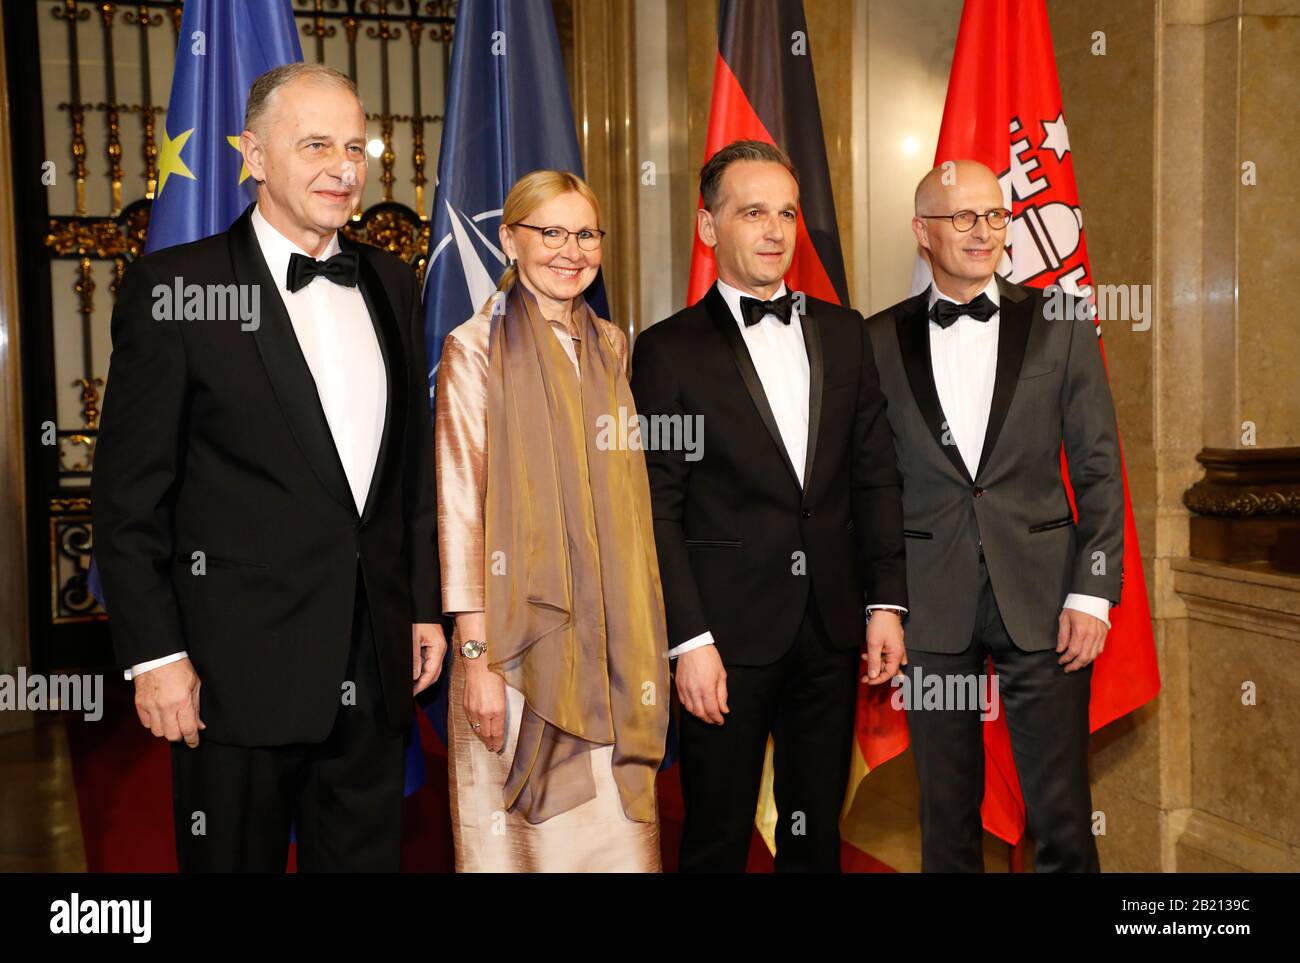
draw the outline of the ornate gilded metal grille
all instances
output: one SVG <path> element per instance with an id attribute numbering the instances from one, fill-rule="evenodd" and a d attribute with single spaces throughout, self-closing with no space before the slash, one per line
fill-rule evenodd
<path id="1" fill-rule="evenodd" d="M 43 257 L 48 267 L 50 317 L 27 322 L 50 325 L 42 363 L 51 367 L 54 467 L 41 475 L 40 496 L 48 511 L 51 624 L 102 619 L 103 615 L 85 586 L 91 547 L 89 484 L 110 347 L 109 322 L 112 303 L 128 262 L 142 253 L 157 178 L 159 149 L 183 11 L 181 0 L 116 3 L 99 0 L 30 0 L 35 6 L 41 89 L 18 109 L 39 110 L 43 120 L 48 223 L 42 252 L 24 252 L 24 257 Z M 331 64 L 349 74 L 358 85 L 370 123 L 372 170 L 367 206 L 344 231 L 351 237 L 389 249 L 410 262 L 422 277 L 428 238 L 429 158 L 437 156 L 453 27 L 453 0 L 293 0 L 305 60 Z"/>

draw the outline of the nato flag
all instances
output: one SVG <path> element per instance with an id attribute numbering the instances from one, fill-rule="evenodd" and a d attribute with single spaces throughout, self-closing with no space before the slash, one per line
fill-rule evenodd
<path id="1" fill-rule="evenodd" d="M 430 246 L 424 293 L 430 395 L 446 333 L 473 316 L 490 297 L 507 263 L 498 243 L 498 230 L 506 195 L 519 176 L 544 167 L 583 174 L 565 73 L 550 0 L 459 0 L 448 84 L 447 107 L 431 216 Z M 586 296 L 599 315 L 609 315 L 599 274 Z"/>
<path id="2" fill-rule="evenodd" d="M 497 238 L 506 194 L 520 176 L 543 167 L 583 174 L 564 67 L 550 0 L 459 0 L 450 66 L 446 114 L 431 216 L 430 246 L 424 289 L 425 326 L 431 402 L 443 343 L 449 331 L 472 317 L 487 302 L 507 264 Z M 446 742 L 448 665 L 426 710 L 436 732 Z M 608 308 L 599 274 L 585 295 L 596 313 L 608 318 Z"/>

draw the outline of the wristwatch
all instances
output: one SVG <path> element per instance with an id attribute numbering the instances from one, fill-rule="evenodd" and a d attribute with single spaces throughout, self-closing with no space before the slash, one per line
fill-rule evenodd
<path id="1" fill-rule="evenodd" d="M 468 659 L 476 659 L 483 655 L 487 649 L 487 643 L 485 642 L 471 639 L 465 642 L 460 649 L 462 655 Z"/>

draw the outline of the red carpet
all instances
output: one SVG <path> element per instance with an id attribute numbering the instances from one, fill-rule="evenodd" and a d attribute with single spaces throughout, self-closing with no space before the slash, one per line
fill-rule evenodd
<path id="1" fill-rule="evenodd" d="M 75 717 L 68 718 L 67 729 L 89 872 L 176 872 L 170 784 L 170 754 L 167 742 L 152 737 L 139 723 L 133 706 L 131 686 L 109 682 L 106 687 L 104 717 L 93 725 Z M 445 750 L 421 712 L 420 725 L 428 778 L 425 786 L 404 801 L 402 870 L 406 872 L 451 872 L 453 860 Z M 675 872 L 684 814 L 676 766 L 658 776 L 664 870 Z M 892 868 L 845 843 L 841 862 L 846 872 L 893 872 Z M 773 860 L 757 831 L 753 834 L 748 865 L 749 872 L 772 872 Z"/>

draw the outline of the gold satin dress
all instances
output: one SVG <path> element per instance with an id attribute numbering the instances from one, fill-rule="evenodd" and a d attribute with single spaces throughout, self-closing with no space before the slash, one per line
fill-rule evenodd
<path id="1" fill-rule="evenodd" d="M 535 825 L 504 808 L 504 789 L 516 747 L 524 705 L 524 694 L 508 684 L 504 748 L 493 754 L 475 734 L 463 709 L 466 674 L 459 633 L 453 633 L 454 652 L 449 695 L 449 791 L 457 872 L 660 872 L 659 820 L 640 822 L 626 818 L 612 771 L 613 746 L 602 746 L 591 752 L 596 798 Z M 435 399 L 438 522 L 444 612 L 483 612 L 485 602 L 484 511 L 487 471 L 487 390 L 490 313 L 486 310 L 451 331 L 445 342 L 438 372 Z M 624 373 L 627 369 L 627 340 L 620 328 L 601 318 L 599 325 L 614 347 Z M 558 321 L 550 326 L 574 365 L 578 367 L 577 335 Z"/>

